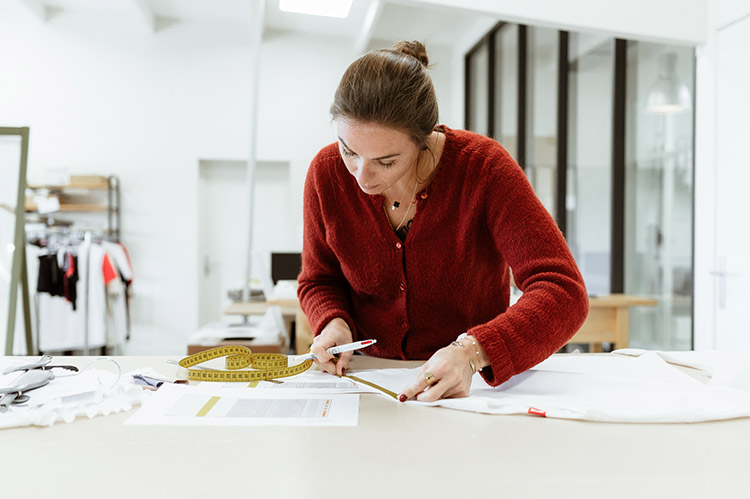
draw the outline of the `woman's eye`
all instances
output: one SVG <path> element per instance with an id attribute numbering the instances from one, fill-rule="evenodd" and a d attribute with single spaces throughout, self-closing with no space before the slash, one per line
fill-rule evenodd
<path id="1" fill-rule="evenodd" d="M 394 165 L 395 162 L 391 162 L 387 163 L 383 162 L 379 162 L 381 163 L 379 164 L 385 168 L 388 168 Z"/>
<path id="2" fill-rule="evenodd" d="M 343 149 L 344 156 L 345 155 L 351 157 L 357 156 L 356 155 L 356 153 L 350 151 L 345 149 Z"/>

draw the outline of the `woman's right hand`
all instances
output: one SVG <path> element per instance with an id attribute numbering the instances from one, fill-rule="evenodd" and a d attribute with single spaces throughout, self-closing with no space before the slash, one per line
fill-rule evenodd
<path id="1" fill-rule="evenodd" d="M 337 345 L 342 345 L 353 341 L 352 333 L 346 321 L 340 318 L 334 318 L 324 327 L 320 334 L 314 337 L 311 351 L 316 357 L 315 362 L 321 370 L 339 376 L 343 375 L 348 367 L 353 352 L 345 352 L 339 355 L 337 363 L 333 362 L 334 356 L 328 353 L 327 349 Z"/>

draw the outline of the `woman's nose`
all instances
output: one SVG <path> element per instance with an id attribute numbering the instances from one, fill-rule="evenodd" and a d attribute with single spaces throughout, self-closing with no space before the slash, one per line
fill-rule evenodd
<path id="1" fill-rule="evenodd" d="M 373 178 L 373 172 L 371 167 L 363 162 L 360 162 L 357 167 L 356 179 L 360 185 L 368 186 Z"/>

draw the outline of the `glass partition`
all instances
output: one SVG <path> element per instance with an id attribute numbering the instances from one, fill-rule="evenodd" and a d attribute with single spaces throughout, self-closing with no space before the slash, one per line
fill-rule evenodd
<path id="1" fill-rule="evenodd" d="M 571 34 L 569 45 L 569 81 L 568 162 L 566 204 L 567 217 L 566 223 L 568 243 L 583 275 L 590 295 L 610 294 L 611 239 L 612 227 L 611 207 L 612 199 L 612 151 L 614 39 L 588 34 Z"/>
<path id="2" fill-rule="evenodd" d="M 489 92 L 489 46 L 486 40 L 480 45 L 477 48 L 467 59 L 469 84 L 467 100 L 468 109 L 467 110 L 468 118 L 467 127 L 471 130 L 486 136 L 489 131 L 489 114 L 488 110 Z"/>
<path id="3" fill-rule="evenodd" d="M 694 63 L 694 49 L 639 42 L 628 42 L 627 91 L 625 267 L 625 293 L 655 298 L 660 303 L 655 307 L 633 307 L 630 312 L 630 343 L 632 347 L 682 350 L 691 349 L 692 284 L 693 142 L 693 119 L 692 106 Z"/>
<path id="4" fill-rule="evenodd" d="M 494 85 L 495 100 L 493 137 L 504 146 L 514 159 L 519 160 L 518 155 L 518 101 L 519 97 L 518 86 L 519 59 L 518 55 L 519 49 L 519 26 L 514 24 L 504 24 L 495 36 L 495 61 L 494 68 L 495 72 Z"/>
<path id="5" fill-rule="evenodd" d="M 559 35 L 556 30 L 541 28 L 528 28 L 527 33 L 528 60 L 527 81 L 527 139 L 525 171 L 538 197 L 550 213 L 555 217 L 557 161 L 557 91 L 558 69 L 558 43 Z"/>

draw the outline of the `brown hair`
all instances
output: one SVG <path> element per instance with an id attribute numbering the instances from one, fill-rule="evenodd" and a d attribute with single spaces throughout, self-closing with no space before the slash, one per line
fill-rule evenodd
<path id="1" fill-rule="evenodd" d="M 438 123 L 438 109 L 437 100 L 431 78 L 428 71 L 428 59 L 425 46 L 419 41 L 402 41 L 397 43 L 390 49 L 382 49 L 369 52 L 357 59 L 347 68 L 338 86 L 330 111 L 333 119 L 341 117 L 359 121 L 375 123 L 404 131 L 419 145 L 423 145 Z"/>

